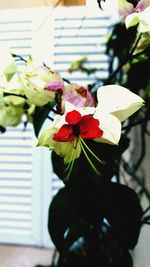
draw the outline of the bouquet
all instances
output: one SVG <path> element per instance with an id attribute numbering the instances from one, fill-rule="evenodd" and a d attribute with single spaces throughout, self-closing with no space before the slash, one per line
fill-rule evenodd
<path id="1" fill-rule="evenodd" d="M 102 80 L 99 78 L 89 85 L 81 85 L 68 81 L 55 70 L 44 64 L 40 66 L 31 56 L 27 61 L 12 51 L 5 56 L 5 60 L 0 67 L 1 74 L 0 81 L 0 129 L 3 134 L 8 126 L 15 127 L 23 121 L 26 128 L 29 122 L 33 124 L 35 134 L 38 139 L 37 146 L 44 146 L 51 150 L 53 170 L 64 183 L 64 187 L 59 190 L 50 203 L 48 225 L 50 236 L 56 248 L 51 265 L 60 267 L 75 266 L 88 267 L 92 266 L 111 267 L 133 267 L 131 252 L 137 244 L 142 225 L 148 223 L 150 218 L 147 214 L 150 208 L 143 209 L 140 197 L 137 191 L 122 180 L 120 168 L 134 180 L 138 182 L 139 178 L 136 172 L 145 156 L 142 152 L 137 162 L 131 166 L 126 161 L 122 154 L 130 147 L 133 136 L 133 129 L 138 125 L 142 130 L 141 137 L 144 141 L 145 134 L 149 135 L 148 126 L 149 117 L 150 65 L 150 47 L 149 43 L 150 29 L 150 1 L 118 0 L 120 20 L 117 24 L 113 25 L 106 43 L 106 51 L 109 61 L 109 74 L 107 78 Z M 97 69 L 89 69 L 85 66 L 88 59 L 84 56 L 70 65 L 69 72 L 78 71 L 84 72 L 89 75 Z M 24 71 L 19 72 L 17 64 L 18 60 L 25 61 Z M 142 185 L 140 189 L 150 199 L 147 189 Z M 43 130 L 43 125 L 46 119 L 49 119 L 49 127 Z M 100 9 L 103 1 L 97 1 Z M 145 144 L 143 140 L 143 149 Z"/>

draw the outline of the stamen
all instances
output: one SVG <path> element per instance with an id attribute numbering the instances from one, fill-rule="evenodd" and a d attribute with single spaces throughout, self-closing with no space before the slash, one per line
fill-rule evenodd
<path id="1" fill-rule="evenodd" d="M 79 141 L 80 142 L 81 148 L 86 158 L 94 171 L 99 175 L 100 175 L 100 173 L 94 165 L 89 157 L 86 152 L 84 148 L 84 145 L 82 144 L 81 137 Z M 85 147 L 86 147 L 86 146 L 85 145 Z"/>
<path id="2" fill-rule="evenodd" d="M 69 170 L 66 178 L 69 179 L 70 176 L 74 165 L 75 156 L 74 159 L 70 162 L 69 166 Z M 74 150 L 73 151 L 74 153 Z"/>
<path id="3" fill-rule="evenodd" d="M 95 156 L 95 160 L 96 158 L 98 162 L 99 161 L 101 164 L 102 162 L 102 160 L 90 149 L 81 137 L 79 137 L 81 141 L 89 152 L 91 153 L 94 158 Z"/>
<path id="4" fill-rule="evenodd" d="M 78 141 L 78 139 L 75 139 L 73 146 L 73 149 L 71 155 L 71 159 L 66 168 L 65 171 L 68 172 L 67 177 L 66 176 L 67 180 L 70 176 L 74 165 L 74 163 L 76 156 L 76 149 Z"/>

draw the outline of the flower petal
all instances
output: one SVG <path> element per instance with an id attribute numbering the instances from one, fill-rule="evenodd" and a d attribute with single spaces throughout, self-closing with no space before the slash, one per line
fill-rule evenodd
<path id="1" fill-rule="evenodd" d="M 79 125 L 80 129 L 80 137 L 84 139 L 89 139 L 98 138 L 102 136 L 103 132 L 99 127 L 99 121 L 91 116 L 92 115 L 86 115 L 82 117 Z"/>
<path id="2" fill-rule="evenodd" d="M 57 155 L 59 155 L 64 158 L 64 163 L 69 163 L 69 162 L 78 158 L 79 158 L 81 152 L 81 148 L 79 143 L 80 142 L 76 143 L 76 140 L 75 140 L 71 142 L 55 142 L 55 144 L 54 149 Z M 73 154 L 73 159 L 72 157 Z"/>
<path id="3" fill-rule="evenodd" d="M 94 114 L 95 110 L 95 107 L 77 107 L 70 103 L 71 102 L 66 101 L 65 104 L 65 113 L 67 113 L 74 110 L 78 111 L 81 115 L 82 116 L 90 114 Z"/>
<path id="4" fill-rule="evenodd" d="M 51 127 L 44 130 L 41 134 L 38 141 L 37 146 L 41 146 L 50 147 L 48 148 L 53 149 L 54 146 L 53 135 L 59 130 L 55 127 L 51 126 Z"/>
<path id="5" fill-rule="evenodd" d="M 66 124 L 64 124 L 58 131 L 55 135 L 54 133 L 53 139 L 54 141 L 63 142 L 68 142 L 72 141 L 76 139 L 76 136 L 73 131 L 73 126 Z"/>
<path id="6" fill-rule="evenodd" d="M 38 106 L 42 106 L 54 100 L 56 95 L 56 91 L 59 89 L 63 90 L 63 84 L 64 84 L 63 80 L 59 74 L 55 71 L 53 71 L 46 67 L 37 65 L 37 63 L 31 58 L 27 61 L 26 67 L 20 76 L 20 80 L 22 87 L 23 85 L 24 92 L 26 96 L 31 103 L 36 105 Z"/>
<path id="7" fill-rule="evenodd" d="M 102 136 L 100 138 L 96 139 L 95 140 L 95 141 L 105 143 L 116 145 L 117 145 L 120 139 L 121 135 L 121 123 L 118 118 L 113 115 L 109 114 L 99 114 L 99 112 L 96 112 L 94 115 L 95 118 L 99 118 L 98 119 L 100 122 L 100 126 L 103 132 Z"/>
<path id="8" fill-rule="evenodd" d="M 139 22 L 138 28 L 138 32 L 140 33 L 149 32 L 150 30 L 150 6 L 149 6 L 142 11 L 140 12 L 135 12 L 131 14 L 126 17 L 125 22 L 126 28 L 129 28 L 138 24 Z"/>
<path id="9" fill-rule="evenodd" d="M 78 107 L 82 107 L 86 106 L 93 107 L 94 105 L 94 99 L 91 93 L 89 92 L 87 87 L 81 86 L 75 83 L 72 83 L 64 87 L 63 101 L 67 101 L 71 103 L 75 106 Z"/>
<path id="10" fill-rule="evenodd" d="M 125 0 L 118 0 L 118 8 L 119 14 L 123 20 L 124 20 L 126 16 L 133 12 L 134 8 L 132 4 Z"/>
<path id="11" fill-rule="evenodd" d="M 74 110 L 72 111 L 71 111 L 67 113 L 65 119 L 67 120 L 65 121 L 69 123 L 67 124 L 73 125 L 78 124 L 81 119 L 81 115 L 78 111 Z"/>
<path id="12" fill-rule="evenodd" d="M 96 109 L 98 110 L 99 108 L 99 113 L 105 114 L 108 113 L 115 115 L 121 122 L 125 120 L 139 109 L 144 105 L 144 101 L 142 98 L 123 87 L 118 85 L 106 85 L 108 86 L 103 86 L 99 88 L 97 93 L 98 103 L 99 103 Z"/>
<path id="13" fill-rule="evenodd" d="M 63 80 L 54 80 L 56 81 L 51 81 L 46 84 L 45 83 L 44 90 L 52 91 L 56 91 L 61 90 L 63 91 L 64 87 L 64 83 Z"/>
<path id="14" fill-rule="evenodd" d="M 52 125 L 51 127 L 43 131 L 39 139 L 37 146 L 44 146 L 49 148 L 50 149 L 55 151 L 57 155 L 58 155 L 64 158 L 64 162 L 67 163 L 68 163 L 72 160 L 72 156 L 73 154 L 73 159 L 75 159 L 79 157 L 81 152 L 81 148 L 79 142 L 75 142 L 77 141 L 75 140 L 71 142 L 58 142 L 53 140 L 53 136 L 57 131 L 58 133 L 58 129 Z"/>

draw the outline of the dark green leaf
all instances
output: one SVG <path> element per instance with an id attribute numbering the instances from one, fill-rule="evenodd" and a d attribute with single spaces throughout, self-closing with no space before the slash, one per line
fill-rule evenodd
<path id="1" fill-rule="evenodd" d="M 78 221 L 78 216 L 75 211 L 70 205 L 69 197 L 68 192 L 66 187 L 59 190 L 59 191 L 54 197 L 51 203 L 49 210 L 48 227 L 51 238 L 55 245 L 58 250 L 62 252 L 66 249 L 64 245 L 64 239 L 65 239 L 64 235 L 70 225 L 74 222 Z M 69 241 L 69 236 L 68 239 Z"/>
<path id="2" fill-rule="evenodd" d="M 106 218 L 109 222 L 111 227 L 111 232 L 114 239 L 114 240 L 118 241 L 121 246 L 128 249 L 133 249 L 137 243 L 140 231 L 141 225 L 142 207 L 141 207 L 139 199 L 136 193 L 130 188 L 124 185 L 123 185 L 116 183 L 110 183 L 110 185 L 107 189 L 107 191 L 104 200 L 106 204 L 106 211 L 105 216 L 106 214 Z"/>
<path id="3" fill-rule="evenodd" d="M 54 102 L 52 103 L 51 103 L 41 107 L 36 106 L 35 111 L 33 115 L 33 125 L 36 138 L 37 136 L 38 138 L 38 135 L 43 124 L 45 120 L 48 116 L 49 113 L 55 105 L 56 103 Z"/>
<path id="4" fill-rule="evenodd" d="M 138 94 L 140 89 L 143 88 L 143 89 L 146 88 L 149 83 L 150 77 L 150 61 L 148 60 L 144 61 L 143 61 L 132 64 L 130 64 L 130 67 L 127 73 L 127 79 L 126 86 L 132 90 L 130 91 L 134 91 L 133 92 Z"/>

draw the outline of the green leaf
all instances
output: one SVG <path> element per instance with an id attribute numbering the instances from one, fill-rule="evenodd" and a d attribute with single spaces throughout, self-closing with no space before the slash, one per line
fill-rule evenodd
<path id="1" fill-rule="evenodd" d="M 135 40 L 137 32 L 136 27 L 137 26 L 127 29 L 126 29 L 125 25 L 126 24 L 118 22 L 120 23 L 115 24 L 112 29 L 112 32 L 106 44 L 106 53 L 110 58 L 111 59 L 115 57 L 116 57 L 122 62 L 127 55 Z"/>
<path id="2" fill-rule="evenodd" d="M 105 199 L 104 197 L 105 204 L 106 202 L 105 209 L 105 217 L 108 221 L 110 225 L 112 237 L 123 247 L 129 249 L 133 249 L 137 243 L 140 231 L 141 225 L 141 218 L 143 213 L 142 210 L 138 196 L 135 191 L 127 186 L 116 183 L 110 183 L 110 185 L 107 189 L 107 193 Z"/>
<path id="3" fill-rule="evenodd" d="M 64 246 L 65 242 L 64 244 L 65 236 L 64 238 L 65 233 L 70 225 L 79 220 L 79 218 L 75 211 L 70 204 L 69 195 L 66 187 L 60 189 L 56 195 L 54 197 L 50 205 L 49 211 L 48 224 L 48 228 L 51 238 L 55 245 L 58 250 L 62 252 L 62 251 L 66 250 L 66 247 Z M 78 235 L 78 234 L 71 238 L 69 233 L 69 235 L 67 241 L 67 247 L 75 240 Z"/>
<path id="4" fill-rule="evenodd" d="M 71 245 L 81 237 L 82 237 L 86 234 L 88 233 L 86 232 L 90 232 L 90 227 L 82 221 L 80 220 L 78 221 L 71 224 L 73 225 L 69 226 L 66 236 L 65 235 L 64 245 L 66 249 L 69 249 Z"/>
<path id="5" fill-rule="evenodd" d="M 136 62 L 137 63 L 130 64 L 130 67 L 127 73 L 127 79 L 126 86 L 128 89 L 129 87 L 131 91 L 137 94 L 139 94 L 139 90 L 140 91 L 142 87 L 143 89 L 146 88 L 149 83 L 150 73 L 150 67 L 149 58 L 148 60 Z M 138 76 L 137 74 L 138 72 Z"/>
<path id="6" fill-rule="evenodd" d="M 36 138 L 37 137 L 44 122 L 48 116 L 49 113 L 55 105 L 56 104 L 55 101 L 54 102 L 47 104 L 41 107 L 36 106 L 35 111 L 33 115 L 33 125 Z"/>
<path id="7" fill-rule="evenodd" d="M 87 60 L 87 56 L 85 55 L 83 56 L 78 60 L 76 60 L 72 62 L 70 67 L 69 67 L 68 71 L 72 73 L 73 72 L 79 70 L 82 66 Z"/>

